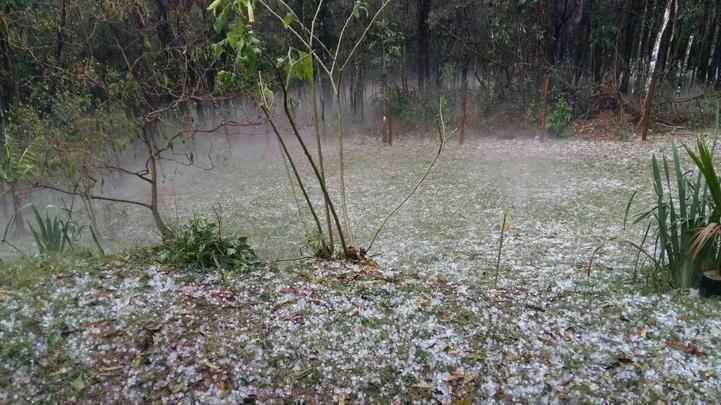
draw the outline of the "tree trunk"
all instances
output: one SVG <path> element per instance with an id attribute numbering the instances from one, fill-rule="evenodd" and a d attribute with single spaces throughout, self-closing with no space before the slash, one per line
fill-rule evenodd
<path id="1" fill-rule="evenodd" d="M 637 40 L 638 29 L 640 21 L 639 15 L 641 12 L 641 0 L 627 0 L 624 10 L 624 21 L 622 37 L 622 64 L 621 71 L 617 73 L 621 76 L 619 85 L 619 89 L 623 94 L 629 91 L 629 81 L 631 74 L 631 67 L 633 64 L 634 45 Z"/>
<path id="2" fill-rule="evenodd" d="M 685 53 L 684 59 L 680 70 L 679 75 L 681 83 L 685 84 L 690 87 L 692 81 L 687 80 L 688 64 L 691 53 L 694 43 L 695 36 L 691 33 Z"/>
<path id="3" fill-rule="evenodd" d="M 631 82 L 631 93 L 635 94 L 643 77 L 642 71 L 643 61 L 645 58 L 646 40 L 650 31 L 649 21 L 653 19 L 648 17 L 652 14 L 649 4 L 650 0 L 646 0 L 644 3 L 643 13 L 640 22 L 641 29 L 635 59 L 631 69 L 631 74 L 629 78 Z"/>
<path id="4" fill-rule="evenodd" d="M 2 207 L 2 214 L 4 218 L 10 218 L 12 214 L 10 213 L 7 199 L 8 191 L 8 190 L 5 183 L 0 183 L 0 204 Z"/>
<path id="5" fill-rule="evenodd" d="M 645 90 L 646 91 L 640 123 L 641 137 L 643 141 L 647 140 L 649 122 L 649 118 L 652 106 L 652 101 L 655 91 L 657 77 L 656 73 L 658 58 L 661 51 L 661 47 L 664 34 L 668 26 L 669 21 L 671 17 L 671 10 L 676 0 L 668 0 L 661 25 L 657 34 L 650 60 L 648 78 Z"/>
<path id="6" fill-rule="evenodd" d="M 66 4 L 65 0 L 61 0 L 61 6 L 59 22 L 57 31 L 56 36 L 56 48 L 55 52 L 56 62 L 61 65 L 62 63 L 62 55 L 65 42 L 65 30 L 67 13 L 66 10 Z"/>
<path id="7" fill-rule="evenodd" d="M 431 0 L 418 0 L 417 43 L 417 68 L 418 86 L 419 90 L 423 90 L 430 73 L 430 33 L 428 21 L 431 9 Z"/>
<path id="8" fill-rule="evenodd" d="M 717 51 L 718 46 L 718 42 L 721 29 L 718 24 L 721 23 L 721 16 L 719 16 L 721 9 L 717 5 L 716 16 L 714 21 L 715 28 L 711 43 L 709 50 L 708 58 L 705 69 L 706 74 L 704 78 L 705 85 L 712 81 L 715 74 L 714 63 L 714 58 Z"/>
<path id="9" fill-rule="evenodd" d="M 172 239 L 173 235 L 172 231 L 165 223 L 159 211 L 158 180 L 157 156 L 154 138 L 155 134 L 153 133 L 154 129 L 149 129 L 146 127 L 143 128 L 143 140 L 145 144 L 147 153 L 147 159 L 148 175 L 150 180 L 151 192 L 151 197 L 150 208 L 154 222 L 161 236 L 162 240 L 167 240 Z"/>
<path id="10" fill-rule="evenodd" d="M 674 44 L 677 31 L 678 9 L 678 5 L 675 1 L 674 8 L 672 11 L 671 22 L 671 31 L 670 38 L 666 47 L 667 48 L 663 59 L 662 70 L 664 79 L 673 67 L 674 57 L 673 51 L 675 48 Z"/>
<path id="11" fill-rule="evenodd" d="M 716 20 L 716 5 L 710 6 L 710 2 L 706 2 L 704 9 L 704 18 L 705 24 L 703 34 L 699 41 L 700 50 L 695 59 L 695 81 L 703 81 L 706 77 L 708 59 L 711 52 L 712 44 L 714 35 L 717 28 L 714 24 Z"/>
<path id="12" fill-rule="evenodd" d="M 463 94 L 461 127 L 460 131 L 459 142 L 462 145 L 465 139 L 465 130 L 467 125 L 468 101 L 469 94 L 468 71 L 468 65 L 466 62 L 462 70 Z"/>
<path id="13" fill-rule="evenodd" d="M 392 145 L 392 137 L 390 115 L 387 76 L 386 55 L 385 42 L 381 48 L 381 82 L 383 102 L 383 142 Z"/>
<path id="14" fill-rule="evenodd" d="M 550 80 L 548 77 L 544 80 L 543 99 L 543 109 L 541 113 L 541 117 L 539 125 L 541 130 L 544 130 L 546 127 L 546 118 L 548 111 L 548 101 L 550 89 Z"/>
<path id="15" fill-rule="evenodd" d="M 156 0 L 156 4 L 158 8 L 158 17 L 157 34 L 160 41 L 163 49 L 167 49 L 169 47 L 172 40 L 172 35 L 170 25 L 168 19 L 168 7 L 169 5 L 167 0 Z"/>
<path id="16" fill-rule="evenodd" d="M 26 229 L 24 216 L 22 210 L 22 199 L 19 193 L 15 184 L 10 184 L 9 187 L 13 205 L 14 223 L 15 227 L 15 231 L 14 233 L 16 237 L 24 237 L 27 233 L 27 229 Z"/>

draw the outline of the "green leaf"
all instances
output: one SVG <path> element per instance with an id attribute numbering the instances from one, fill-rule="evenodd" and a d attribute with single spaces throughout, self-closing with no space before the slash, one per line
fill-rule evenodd
<path id="1" fill-rule="evenodd" d="M 294 14 L 290 12 L 286 14 L 286 15 L 282 20 L 284 28 L 287 29 L 288 29 L 295 20 L 295 14 Z"/>
<path id="2" fill-rule="evenodd" d="M 301 51 L 297 51 L 298 57 L 297 59 L 289 58 L 290 62 L 289 71 L 289 79 L 296 79 L 304 81 L 311 81 L 313 77 L 313 62 L 312 57 L 309 53 Z"/>
<path id="3" fill-rule="evenodd" d="M 226 6 L 222 11 L 216 18 L 213 26 L 216 33 L 218 33 L 222 32 L 225 27 L 227 23 L 230 12 L 230 6 Z"/>
<path id="4" fill-rule="evenodd" d="M 207 10 L 209 11 L 213 11 L 217 9 L 223 2 L 225 0 L 215 0 L 208 6 Z"/>

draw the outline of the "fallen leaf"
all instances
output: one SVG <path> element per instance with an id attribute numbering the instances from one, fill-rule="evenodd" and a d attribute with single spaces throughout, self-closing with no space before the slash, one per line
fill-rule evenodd
<path id="1" fill-rule="evenodd" d="M 450 375 L 448 379 L 450 381 L 454 381 L 458 380 L 463 379 L 465 375 L 462 371 L 456 370 L 450 374 Z"/>
<path id="2" fill-rule="evenodd" d="M 214 370 L 218 370 L 221 368 L 216 365 L 210 362 L 209 360 L 205 359 L 203 363 L 210 369 Z"/>
<path id="3" fill-rule="evenodd" d="M 674 349 L 682 351 L 687 354 L 698 356 L 704 356 L 707 354 L 697 349 L 698 347 L 690 343 L 684 345 L 683 343 L 676 341 L 668 340 L 666 343 L 667 346 Z"/>

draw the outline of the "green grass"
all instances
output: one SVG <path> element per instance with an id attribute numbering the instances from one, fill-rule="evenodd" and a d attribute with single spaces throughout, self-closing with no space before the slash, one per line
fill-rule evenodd
<path id="1" fill-rule="evenodd" d="M 71 257 L 52 256 L 47 258 L 33 257 L 23 257 L 0 263 L 0 287 L 11 290 L 20 290 L 27 289 L 45 282 L 51 277 L 66 273 L 72 270 L 77 258 Z"/>

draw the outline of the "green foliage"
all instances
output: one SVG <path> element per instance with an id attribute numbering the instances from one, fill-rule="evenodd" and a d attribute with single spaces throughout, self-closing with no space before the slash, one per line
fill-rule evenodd
<path id="1" fill-rule="evenodd" d="M 559 97 L 556 101 L 548 113 L 546 120 L 546 127 L 554 136 L 561 136 L 571 123 L 574 117 L 572 108 L 565 97 Z"/>
<path id="2" fill-rule="evenodd" d="M 432 94 L 429 92 L 420 92 L 414 89 L 405 90 L 399 86 L 395 86 L 388 89 L 385 97 L 388 97 L 389 109 L 398 127 L 412 129 L 420 127 L 429 127 L 436 126 L 440 106 L 438 102 L 440 97 L 443 101 L 443 106 L 446 112 L 446 124 L 453 126 L 455 123 L 453 119 L 454 114 L 447 114 L 447 111 L 455 111 L 457 106 L 452 104 L 458 97 L 446 97 L 442 94 Z"/>
<path id="3" fill-rule="evenodd" d="M 703 177 L 707 186 L 709 192 L 706 201 L 710 214 L 706 222 L 699 227 L 695 234 L 691 244 L 693 257 L 704 256 L 711 258 L 711 263 L 716 271 L 721 271 L 721 180 L 716 171 L 713 160 L 713 152 L 700 137 L 697 140 L 697 148 L 696 152 L 687 147 L 685 148 Z"/>
<path id="4" fill-rule="evenodd" d="M 231 270 L 239 272 L 249 271 L 260 264 L 258 257 L 248 243 L 246 237 L 227 237 L 222 235 L 222 229 L 220 221 L 214 222 L 196 215 L 191 221 L 176 230 L 175 237 L 163 244 L 160 248 L 160 256 L 161 262 L 178 266 L 184 266 L 206 271 L 213 268 Z"/>
<path id="5" fill-rule="evenodd" d="M 33 213 L 35 224 L 29 223 L 29 226 L 36 244 L 41 255 L 49 255 L 61 253 L 73 248 L 75 244 L 80 238 L 84 227 L 77 224 L 69 215 L 64 219 L 57 215 L 52 217 L 47 209 L 44 217 L 35 206 L 31 206 Z"/>
<path id="6" fill-rule="evenodd" d="M 241 68 L 250 74 L 255 70 L 258 56 L 261 52 L 261 43 L 251 27 L 255 21 L 254 0 L 214 0 L 207 9 L 215 14 L 214 29 L 216 33 L 225 33 L 224 39 L 211 45 L 212 52 L 216 61 L 225 54 L 226 49 L 232 49 L 234 56 L 234 65 Z"/>
<path id="7" fill-rule="evenodd" d="M 47 256 L 22 256 L 12 260 L 4 261 L 0 262 L 0 289 L 18 290 L 31 287 L 48 281 L 51 276 L 81 270 L 95 270 L 94 261 L 85 251 L 73 251 L 68 254 Z"/>
<path id="8" fill-rule="evenodd" d="M 37 157 L 34 151 L 34 144 L 23 147 L 18 144 L 14 139 L 9 136 L 5 138 L 5 143 L 2 149 L 2 154 L 0 157 L 0 179 L 3 183 L 10 184 L 14 184 L 25 181 L 31 178 L 36 168 Z"/>
<path id="9" fill-rule="evenodd" d="M 277 65 L 286 71 L 286 87 L 288 86 L 291 80 L 296 80 L 308 82 L 312 81 L 314 73 L 313 66 L 313 58 L 309 53 L 291 48 L 290 48 L 286 56 L 277 60 Z"/>
<path id="10" fill-rule="evenodd" d="M 690 178 L 682 168 L 681 160 L 677 148 L 674 144 L 672 162 L 673 168 L 670 167 L 668 159 L 664 156 L 661 162 L 654 156 L 652 160 L 652 175 L 657 204 L 650 210 L 638 216 L 634 222 L 640 222 L 650 217 L 654 229 L 653 238 L 655 246 L 652 254 L 645 253 L 654 261 L 654 270 L 647 281 L 654 288 L 691 288 L 697 286 L 700 270 L 708 260 L 708 256 L 694 254 L 693 242 L 698 230 L 708 222 L 709 203 L 707 198 L 708 188 L 700 172 L 694 180 Z"/>

